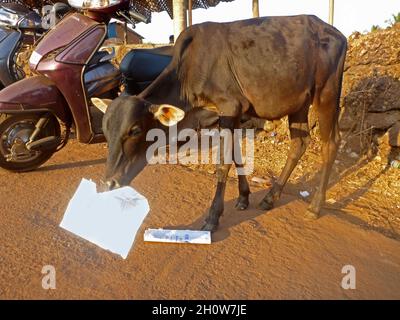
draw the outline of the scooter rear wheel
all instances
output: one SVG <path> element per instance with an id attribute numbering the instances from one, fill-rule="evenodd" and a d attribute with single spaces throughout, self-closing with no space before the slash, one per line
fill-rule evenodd
<path id="1" fill-rule="evenodd" d="M 42 150 L 30 150 L 25 146 L 31 135 L 35 129 L 35 126 L 40 117 L 37 115 L 29 114 L 9 115 L 4 121 L 0 123 L 0 167 L 10 171 L 21 172 L 31 171 L 37 168 L 47 161 L 56 151 L 58 147 Z M 46 138 L 52 136 L 60 137 L 61 132 L 58 120 L 51 114 L 48 123 L 41 130 L 36 139 Z"/>

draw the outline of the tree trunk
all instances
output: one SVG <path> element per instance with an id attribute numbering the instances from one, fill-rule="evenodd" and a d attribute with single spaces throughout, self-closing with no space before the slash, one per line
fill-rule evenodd
<path id="1" fill-rule="evenodd" d="M 174 28 L 174 40 L 176 41 L 181 32 L 187 27 L 186 1 L 184 0 L 173 0 L 173 8 Z"/>
<path id="2" fill-rule="evenodd" d="M 334 23 L 334 0 L 329 0 L 329 24 L 333 25 Z"/>
<path id="3" fill-rule="evenodd" d="M 252 4 L 253 18 L 255 18 L 259 17 L 259 0 L 252 0 Z"/>
<path id="4" fill-rule="evenodd" d="M 188 26 L 191 26 L 193 22 L 192 16 L 192 12 L 193 2 L 192 0 L 188 0 Z"/>

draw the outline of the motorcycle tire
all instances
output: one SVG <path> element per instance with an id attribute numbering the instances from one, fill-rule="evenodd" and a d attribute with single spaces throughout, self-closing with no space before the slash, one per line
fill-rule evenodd
<path id="1" fill-rule="evenodd" d="M 31 114 L 20 114 L 18 115 L 8 115 L 4 120 L 0 122 L 0 167 L 9 171 L 18 172 L 25 172 L 34 170 L 46 162 L 57 151 L 57 147 L 50 149 L 35 151 L 28 151 L 24 144 L 29 141 L 29 138 L 35 128 L 35 125 L 40 118 L 40 116 Z M 39 139 L 51 136 L 60 137 L 61 133 L 60 125 L 57 119 L 52 115 L 51 115 L 45 127 L 44 127 L 36 138 Z M 32 156 L 22 160 L 15 160 L 15 159 L 8 161 L 7 158 L 11 151 L 11 147 L 16 143 L 16 139 L 23 142 L 20 145 L 24 152 L 33 154 Z"/>

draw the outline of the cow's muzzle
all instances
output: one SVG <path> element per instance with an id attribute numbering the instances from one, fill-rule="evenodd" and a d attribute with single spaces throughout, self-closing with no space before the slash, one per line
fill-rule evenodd
<path id="1" fill-rule="evenodd" d="M 106 184 L 106 187 L 108 191 L 116 189 L 121 188 L 121 186 L 119 182 L 115 179 L 109 179 L 111 180 L 107 180 L 105 184 Z"/>

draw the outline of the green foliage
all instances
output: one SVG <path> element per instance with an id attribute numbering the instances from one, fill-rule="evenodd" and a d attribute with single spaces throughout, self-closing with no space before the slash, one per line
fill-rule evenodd
<path id="1" fill-rule="evenodd" d="M 395 25 L 395 23 L 399 23 L 400 21 L 400 12 L 398 13 L 396 14 L 398 15 L 393 14 L 392 16 L 394 23 Z"/>
<path id="2" fill-rule="evenodd" d="M 400 23 L 400 12 L 396 14 L 394 14 L 393 13 L 392 18 L 386 21 L 384 21 L 390 25 L 388 26 L 393 26 L 397 23 Z"/>
<path id="3" fill-rule="evenodd" d="M 380 27 L 379 25 L 373 25 L 371 28 L 370 32 L 374 32 L 382 29 Z"/>

